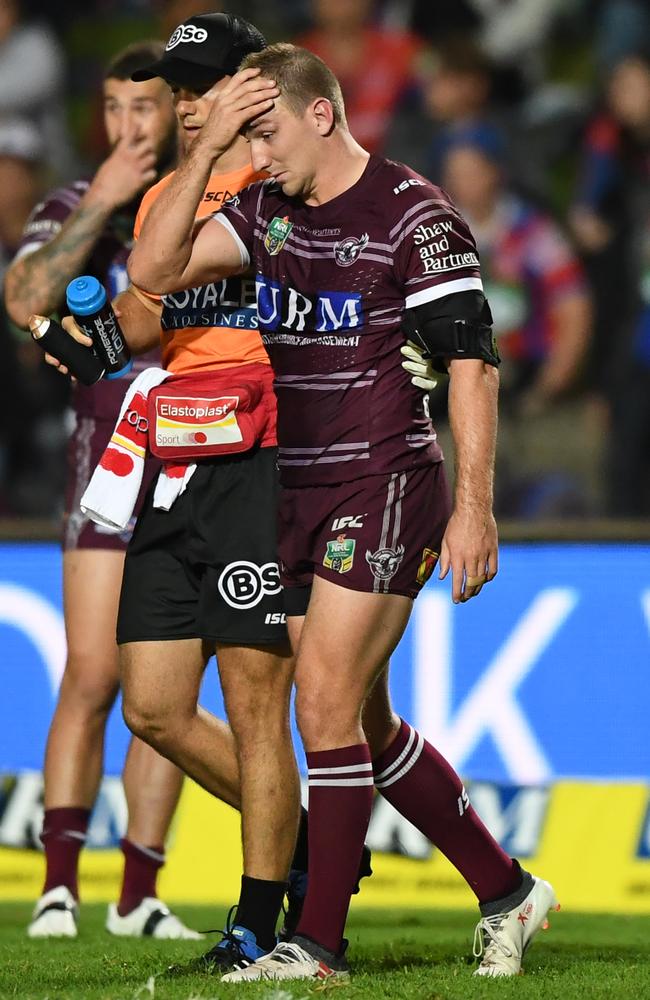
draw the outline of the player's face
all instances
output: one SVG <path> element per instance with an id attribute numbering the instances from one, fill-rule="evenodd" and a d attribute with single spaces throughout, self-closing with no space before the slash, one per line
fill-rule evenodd
<path id="1" fill-rule="evenodd" d="M 227 84 L 231 77 L 224 77 L 212 86 L 198 89 L 186 85 L 170 82 L 169 86 L 181 133 L 181 140 L 186 151 L 198 136 L 207 119 L 217 95 Z"/>
<path id="2" fill-rule="evenodd" d="M 279 182 L 286 196 L 306 196 L 309 192 L 316 174 L 321 150 L 313 120 L 308 111 L 300 117 L 293 112 L 279 99 L 273 110 L 256 121 L 246 131 L 246 137 L 250 143 L 252 166 L 257 171 L 266 171 Z"/>
<path id="3" fill-rule="evenodd" d="M 111 149 L 126 135 L 133 134 L 134 138 L 149 138 L 153 147 L 159 164 L 167 156 L 171 146 L 175 143 L 176 123 L 173 106 L 168 88 L 164 82 L 158 78 L 142 82 L 127 81 L 109 78 L 104 83 L 103 92 L 105 128 Z"/>
<path id="4" fill-rule="evenodd" d="M 450 194 L 462 212 L 476 218 L 482 218 L 492 210 L 501 185 L 501 170 L 481 152 L 471 147 L 461 147 L 448 152 L 443 169 L 443 185 Z"/>

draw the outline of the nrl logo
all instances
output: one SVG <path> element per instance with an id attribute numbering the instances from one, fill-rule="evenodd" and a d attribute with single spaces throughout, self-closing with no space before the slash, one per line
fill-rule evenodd
<path id="1" fill-rule="evenodd" d="M 381 581 L 390 580 L 396 573 L 403 558 L 405 550 L 403 545 L 399 545 L 397 549 L 389 548 L 382 548 L 372 553 L 367 549 L 365 557 L 375 578 Z"/>
<path id="2" fill-rule="evenodd" d="M 269 225 L 264 244 L 266 249 L 270 255 L 278 255 L 283 248 L 286 241 L 290 234 L 293 227 L 293 223 L 289 222 L 288 215 L 283 218 L 275 217 Z"/>
<path id="3" fill-rule="evenodd" d="M 351 266 L 358 258 L 369 242 L 369 236 L 366 232 L 361 238 L 351 237 L 337 243 L 334 248 L 334 254 L 337 264 L 343 267 Z"/>

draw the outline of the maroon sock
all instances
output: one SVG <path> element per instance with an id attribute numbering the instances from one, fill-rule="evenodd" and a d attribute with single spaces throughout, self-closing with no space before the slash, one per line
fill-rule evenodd
<path id="1" fill-rule="evenodd" d="M 77 901 L 79 897 L 78 888 L 78 861 L 80 852 L 85 842 L 91 810 L 77 807 L 45 809 L 41 837 L 44 848 L 46 863 L 46 873 L 43 894 L 60 885 L 65 885 Z"/>
<path id="2" fill-rule="evenodd" d="M 370 817 L 373 794 L 372 768 L 369 747 L 365 744 L 306 754 L 309 778 L 308 891 L 296 934 L 306 936 L 332 952 L 339 953 L 351 895 L 356 885 L 364 842 Z"/>
<path id="3" fill-rule="evenodd" d="M 139 905 L 144 898 L 157 896 L 156 885 L 158 871 L 165 862 L 164 846 L 149 847 L 137 844 L 123 838 L 119 843 L 125 859 L 123 878 L 120 898 L 118 904 L 118 914 L 124 917 Z"/>
<path id="4" fill-rule="evenodd" d="M 471 805 L 461 780 L 446 760 L 403 719 L 400 729 L 391 746 L 373 762 L 376 788 L 401 814 L 419 830 L 447 857 L 462 875 L 481 902 L 495 900 L 510 894 L 521 882 L 520 866 L 506 854 L 488 831 Z"/>

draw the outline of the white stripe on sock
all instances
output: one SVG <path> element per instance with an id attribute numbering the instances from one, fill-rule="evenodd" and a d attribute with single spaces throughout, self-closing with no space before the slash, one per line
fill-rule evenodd
<path id="1" fill-rule="evenodd" d="M 360 771 L 372 771 L 372 764 L 369 762 L 354 765 L 337 766 L 328 768 L 309 768 L 308 771 L 309 776 L 315 775 L 326 774 L 334 775 Z"/>
<path id="2" fill-rule="evenodd" d="M 373 785 L 374 781 L 372 777 L 368 776 L 369 777 L 349 778 L 327 779 L 309 779 L 309 787 L 316 786 L 360 786 Z"/>
<path id="3" fill-rule="evenodd" d="M 386 780 L 380 781 L 375 781 L 376 787 L 381 789 L 389 786 L 402 778 L 413 766 L 421 754 L 423 748 L 424 740 L 423 735 L 417 734 L 418 738 L 417 744 L 415 749 L 411 756 L 400 770 L 391 777 Z"/>
<path id="4" fill-rule="evenodd" d="M 385 780 L 393 771 L 397 770 L 408 755 L 415 740 L 416 732 L 413 728 L 409 726 L 409 736 L 406 745 L 401 753 L 385 770 L 375 776 L 375 780 L 376 782 Z"/>

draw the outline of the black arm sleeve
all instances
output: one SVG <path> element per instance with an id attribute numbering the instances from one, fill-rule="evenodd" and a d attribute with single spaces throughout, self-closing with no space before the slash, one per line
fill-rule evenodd
<path id="1" fill-rule="evenodd" d="M 481 291 L 461 291 L 406 310 L 404 320 L 404 330 L 408 338 L 421 345 L 437 371 L 446 372 L 447 368 L 446 361 L 456 358 L 480 359 L 495 367 L 501 363 L 492 328 L 492 317 L 488 302 Z"/>

